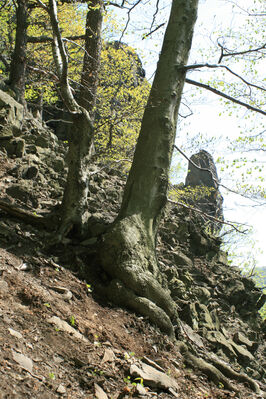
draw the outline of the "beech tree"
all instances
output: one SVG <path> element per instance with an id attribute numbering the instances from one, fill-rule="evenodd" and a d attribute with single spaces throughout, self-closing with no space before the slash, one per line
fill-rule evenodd
<path id="1" fill-rule="evenodd" d="M 8 84 L 11 89 L 15 91 L 18 101 L 24 104 L 25 102 L 24 96 L 25 94 L 25 86 L 26 64 L 26 57 L 27 35 L 28 2 L 28 0 L 17 0 L 16 15 L 16 34 L 14 51 L 11 62 L 10 69 Z"/>
<path id="2" fill-rule="evenodd" d="M 132 166 L 129 174 L 119 215 L 114 223 L 102 237 L 101 252 L 101 262 L 104 269 L 111 277 L 111 281 L 104 293 L 113 301 L 138 311 L 148 317 L 169 335 L 174 336 L 173 324 L 177 321 L 176 306 L 168 291 L 162 288 L 160 274 L 157 263 L 155 250 L 156 244 L 156 234 L 162 210 L 166 203 L 169 171 L 175 137 L 178 112 L 186 73 L 185 69 L 191 45 L 198 4 L 198 0 L 173 0 L 170 16 L 156 72 L 144 114 Z M 74 99 L 68 79 L 68 60 L 57 17 L 56 0 L 49 0 L 49 7 L 38 0 L 39 4 L 49 13 L 53 34 L 53 53 L 59 79 L 59 87 L 62 98 L 72 116 L 72 127 L 69 139 L 68 168 L 68 176 L 61 211 L 62 222 L 59 231 L 60 240 L 71 231 L 84 233 L 86 225 L 87 207 L 87 168 L 93 147 L 93 117 L 98 76 L 101 43 L 100 36 L 103 2 L 98 0 L 88 7 L 85 38 L 85 51 L 79 101 Z"/>
<path id="3" fill-rule="evenodd" d="M 173 335 L 173 325 L 177 317 L 176 307 L 168 291 L 162 288 L 160 281 L 160 275 L 155 254 L 156 234 L 161 213 L 167 199 L 168 177 L 176 131 L 177 118 L 185 77 L 185 68 L 190 50 L 194 25 L 196 20 L 198 1 L 194 0 L 189 1 L 173 0 L 172 7 L 156 72 L 144 114 L 132 165 L 125 189 L 121 208 L 118 216 L 112 227 L 102 236 L 102 244 L 101 259 L 103 268 L 113 279 L 106 289 L 108 297 L 117 303 L 125 305 L 147 316 L 164 330 Z"/>

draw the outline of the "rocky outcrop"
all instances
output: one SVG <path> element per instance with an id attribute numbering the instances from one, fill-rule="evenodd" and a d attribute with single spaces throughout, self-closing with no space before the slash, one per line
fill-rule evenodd
<path id="1" fill-rule="evenodd" d="M 187 196 L 186 196 L 190 203 L 194 205 L 208 216 L 210 216 L 223 221 L 223 211 L 222 206 L 223 202 L 223 198 L 219 190 L 219 181 L 215 164 L 211 155 L 206 150 L 200 150 L 199 152 L 191 156 L 188 167 L 188 170 L 185 182 L 185 192 L 187 189 Z M 222 225 L 218 222 L 210 219 L 208 223 L 212 232 L 219 231 Z M 206 217 L 202 216 L 203 220 L 206 221 Z"/>
<path id="2" fill-rule="evenodd" d="M 5 148 L 9 155 L 13 155 L 18 157 L 22 157 L 24 153 L 25 149 L 25 141 L 19 137 L 21 134 L 22 124 L 24 116 L 24 109 L 22 105 L 18 103 L 9 95 L 5 91 L 0 90 L 0 149 Z"/>

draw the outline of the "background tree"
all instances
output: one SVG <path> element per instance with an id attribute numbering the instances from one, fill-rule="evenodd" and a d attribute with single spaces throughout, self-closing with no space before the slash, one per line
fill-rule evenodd
<path id="1" fill-rule="evenodd" d="M 121 164 L 121 168 L 129 169 L 130 165 L 126 160 L 131 161 L 133 157 L 134 151 L 144 109 L 149 94 L 150 86 L 148 82 L 145 78 L 145 74 L 140 60 L 135 51 L 131 47 L 115 42 L 111 42 L 106 44 L 103 48 L 102 52 L 98 91 L 97 96 L 97 117 L 95 123 L 95 143 L 97 160 L 99 159 L 110 162 L 123 159 L 126 161 Z"/>
<path id="2" fill-rule="evenodd" d="M 53 55 L 59 81 L 59 88 L 62 99 L 65 105 L 72 116 L 72 126 L 69 135 L 68 168 L 68 175 L 62 203 L 61 212 L 62 223 L 60 229 L 60 235 L 66 234 L 75 227 L 81 233 L 87 218 L 87 204 L 88 184 L 87 165 L 93 151 L 93 123 L 95 108 L 96 94 L 100 61 L 101 43 L 101 30 L 102 22 L 103 2 L 99 0 L 92 5 L 88 2 L 88 8 L 85 31 L 85 42 L 83 68 L 81 78 L 81 84 L 80 95 L 77 102 L 74 98 L 68 76 L 68 58 L 65 45 L 61 35 L 57 15 L 57 5 L 55 0 L 49 0 L 49 7 L 43 6 L 49 15 L 53 32 Z"/>
<path id="3" fill-rule="evenodd" d="M 24 103 L 25 87 L 26 63 L 27 33 L 28 6 L 28 0 L 17 0 L 16 17 L 16 32 L 14 52 L 12 56 L 8 84 L 12 90 L 16 93 L 17 98 L 19 102 Z"/>

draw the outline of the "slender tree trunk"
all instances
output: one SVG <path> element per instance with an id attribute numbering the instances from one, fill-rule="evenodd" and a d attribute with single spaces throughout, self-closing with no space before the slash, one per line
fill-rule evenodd
<path id="1" fill-rule="evenodd" d="M 96 94 L 98 82 L 98 74 L 100 66 L 102 18 L 103 10 L 103 0 L 96 0 L 92 6 L 89 2 L 86 21 L 85 44 L 85 51 L 84 55 L 80 94 L 78 101 L 79 107 L 78 113 L 72 115 L 72 120 L 73 124 L 69 133 L 69 150 L 67 159 L 68 165 L 68 176 L 61 208 L 62 222 L 60 230 L 61 237 L 71 231 L 82 235 L 85 229 L 87 218 L 88 172 L 88 167 L 89 161 L 94 150 L 93 141 L 93 135 L 94 133 L 93 124 L 95 109 Z"/>
<path id="2" fill-rule="evenodd" d="M 114 225 L 103 237 L 101 252 L 102 266 L 109 275 L 112 282 L 104 289 L 108 297 L 118 304 L 131 308 L 148 317 L 163 330 L 172 336 L 174 332 L 173 326 L 177 321 L 177 315 L 176 306 L 168 291 L 161 286 L 161 277 L 158 268 L 155 249 L 156 243 L 156 234 L 161 212 L 166 202 L 169 171 L 176 131 L 176 125 L 178 113 L 185 77 L 184 66 L 187 62 L 193 34 L 193 30 L 197 14 L 198 0 L 173 0 L 170 17 L 166 31 L 156 73 L 142 121 L 141 131 L 137 144 L 132 167 L 129 174 L 119 215 Z"/>
<path id="3" fill-rule="evenodd" d="M 79 104 L 90 112 L 92 120 L 94 116 L 94 110 L 96 102 L 96 95 L 100 65 L 100 59 L 102 44 L 101 37 L 103 10 L 103 0 L 96 0 L 93 6 L 89 4 L 89 9 L 87 13 L 86 21 L 85 42 L 85 50 L 83 62 L 83 69 L 81 79 L 81 87 L 79 99 Z"/>
<path id="4" fill-rule="evenodd" d="M 27 4 L 27 0 L 17 0 L 16 20 L 17 24 L 16 27 L 16 31 L 15 46 L 13 54 L 10 68 L 9 83 L 10 88 L 16 93 L 17 99 L 20 103 L 25 104 L 25 87 L 26 65 L 26 58 L 27 36 L 27 19 L 28 15 Z"/>

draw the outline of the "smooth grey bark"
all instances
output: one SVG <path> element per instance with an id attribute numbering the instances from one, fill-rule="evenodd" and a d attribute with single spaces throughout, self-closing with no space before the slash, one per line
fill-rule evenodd
<path id="1" fill-rule="evenodd" d="M 166 203 L 169 171 L 176 132 L 176 127 L 178 112 L 185 80 L 185 66 L 187 62 L 192 40 L 194 26 L 197 16 L 198 0 L 173 0 L 170 16 L 155 76 L 143 118 L 140 133 L 135 152 L 134 158 L 125 189 L 122 205 L 117 219 L 114 224 L 104 236 L 101 249 L 101 260 L 103 268 L 113 280 L 105 289 L 107 296 L 118 304 L 126 306 L 148 317 L 163 330 L 170 335 L 174 334 L 173 324 L 178 323 L 176 306 L 168 291 L 161 286 L 161 279 L 156 257 L 156 233 L 162 209 Z"/>

